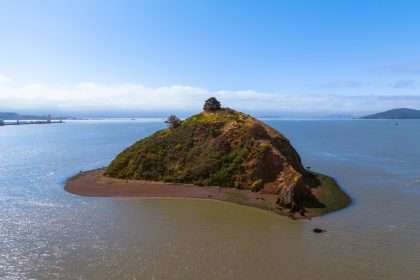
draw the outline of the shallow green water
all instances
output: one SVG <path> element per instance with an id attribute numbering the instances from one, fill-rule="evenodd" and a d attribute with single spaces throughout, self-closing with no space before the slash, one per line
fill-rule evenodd
<path id="1" fill-rule="evenodd" d="M 201 200 L 161 200 L 82 198 L 63 192 L 63 185 L 66 178 L 80 171 L 104 166 L 124 147 L 161 127 L 160 122 L 139 121 L 124 121 L 71 122 L 61 125 L 14 127 L 0 127 L 0 279 L 283 279 L 420 279 L 420 144 L 420 121 L 400 121 L 398 127 L 391 121 L 270 121 L 271 125 L 283 132 L 300 152 L 305 164 L 315 170 L 334 176 L 354 200 L 352 207 L 311 221 L 295 221 L 260 210 L 226 203 Z M 318 236 L 312 233 L 312 227 L 322 227 L 329 231 Z"/>

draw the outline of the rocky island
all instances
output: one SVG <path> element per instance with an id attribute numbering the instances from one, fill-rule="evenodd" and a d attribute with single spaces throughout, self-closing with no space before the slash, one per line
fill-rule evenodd
<path id="1" fill-rule="evenodd" d="M 350 202 L 350 198 L 345 194 L 331 177 L 307 170 L 303 167 L 300 157 L 287 138 L 273 128 L 249 115 L 227 108 L 223 108 L 215 98 L 210 98 L 205 102 L 203 112 L 182 121 L 175 116 L 168 117 L 168 128 L 159 131 L 137 142 L 117 156 L 106 169 L 83 172 L 68 180 L 65 189 L 71 193 L 88 196 L 149 197 L 184 197 L 213 199 L 232 202 L 264 209 L 296 218 L 314 217 L 346 207 Z"/>

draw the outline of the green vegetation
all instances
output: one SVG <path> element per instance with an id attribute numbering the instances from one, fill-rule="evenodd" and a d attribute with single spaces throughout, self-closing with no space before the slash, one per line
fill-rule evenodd
<path id="1" fill-rule="evenodd" d="M 106 174 L 113 177 L 122 178 L 141 179 L 185 183 L 193 183 L 199 185 L 215 185 L 229 187 L 245 188 L 250 180 L 253 181 L 253 172 L 247 172 L 246 162 L 254 158 L 261 158 L 268 150 L 268 146 L 257 142 L 249 133 L 249 127 L 244 122 L 254 120 L 244 114 L 228 109 L 222 109 L 212 113 L 201 113 L 183 121 L 179 126 L 159 131 L 152 135 L 139 141 L 119 155 L 106 170 Z"/>
<path id="2" fill-rule="evenodd" d="M 168 125 L 168 129 L 169 128 L 175 129 L 181 125 L 181 120 L 177 117 L 174 115 L 170 115 L 172 116 L 169 116 L 167 120 L 164 122 Z"/>
<path id="3" fill-rule="evenodd" d="M 182 124 L 183 126 L 187 126 L 196 124 L 201 123 L 206 123 L 225 122 L 235 122 L 242 123 L 248 118 L 250 117 L 246 115 L 246 114 L 238 112 L 236 112 L 230 109 L 220 109 L 220 110 L 213 112 L 204 112 L 193 116 L 183 121 Z"/>

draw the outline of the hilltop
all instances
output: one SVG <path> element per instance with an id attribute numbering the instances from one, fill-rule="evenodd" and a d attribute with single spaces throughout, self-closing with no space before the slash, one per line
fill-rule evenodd
<path id="1" fill-rule="evenodd" d="M 368 115 L 361 118 L 363 119 L 420 119 L 420 110 L 411 109 L 407 108 L 396 108 L 398 109 L 394 109 L 374 114 Z"/>

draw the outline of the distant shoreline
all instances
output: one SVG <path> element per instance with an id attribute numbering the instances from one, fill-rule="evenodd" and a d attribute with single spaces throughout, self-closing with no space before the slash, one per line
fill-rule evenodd
<path id="1" fill-rule="evenodd" d="M 343 196 L 340 204 L 320 209 L 312 208 L 307 208 L 304 217 L 298 213 L 291 213 L 286 209 L 279 208 L 276 203 L 277 195 L 254 192 L 247 190 L 232 188 L 225 188 L 214 186 L 197 186 L 190 184 L 167 183 L 141 180 L 128 180 L 111 178 L 103 175 L 103 169 L 98 169 L 84 172 L 81 172 L 77 175 L 68 179 L 65 185 L 65 190 L 70 193 L 82 196 L 95 197 L 127 197 L 150 198 L 181 198 L 210 199 L 234 203 L 258 208 L 274 212 L 281 215 L 290 217 L 294 219 L 306 219 L 323 215 L 327 213 L 341 209 L 349 205 L 351 201 L 349 197 L 339 189 L 338 185 L 334 185 L 333 189 Z M 330 194 L 331 182 L 336 182 L 331 178 L 321 175 L 325 178 L 329 178 L 328 185 L 324 194 Z M 323 185 L 319 189 L 323 189 Z"/>

